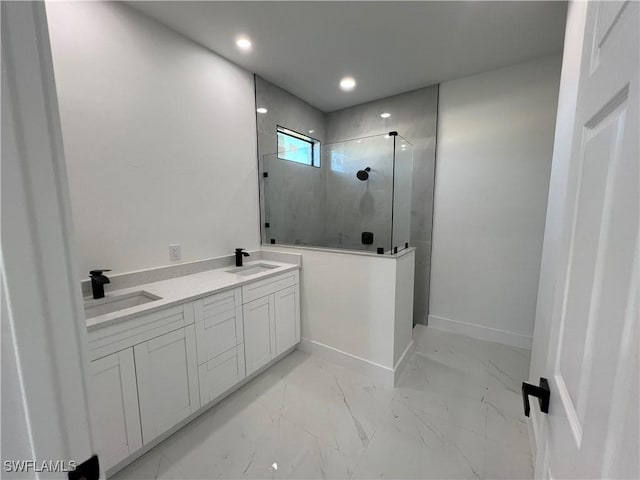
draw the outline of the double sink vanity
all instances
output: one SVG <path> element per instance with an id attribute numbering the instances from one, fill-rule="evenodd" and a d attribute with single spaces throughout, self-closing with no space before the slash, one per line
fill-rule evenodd
<path id="1" fill-rule="evenodd" d="M 300 304 L 299 279 L 300 259 L 293 255 L 283 261 L 266 260 L 259 251 L 257 260 L 233 269 L 230 257 L 215 260 L 228 265 L 220 267 L 164 279 L 122 288 L 115 284 L 103 299 L 85 301 L 90 365 L 90 396 L 96 443 L 102 469 L 111 474 L 148 450 L 258 373 L 290 352 L 300 342 Z"/>

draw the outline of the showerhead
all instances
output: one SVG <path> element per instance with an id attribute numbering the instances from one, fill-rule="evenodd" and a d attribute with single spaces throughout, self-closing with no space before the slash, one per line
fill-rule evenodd
<path id="1" fill-rule="evenodd" d="M 363 170 L 359 170 L 356 174 L 357 178 L 362 181 L 364 181 L 368 180 L 369 176 L 369 171 L 370 173 L 371 169 L 370 167 L 367 167 Z"/>

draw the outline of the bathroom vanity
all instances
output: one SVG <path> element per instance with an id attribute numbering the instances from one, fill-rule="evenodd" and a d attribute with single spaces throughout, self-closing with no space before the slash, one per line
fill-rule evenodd
<path id="1" fill-rule="evenodd" d="M 136 458 L 292 350 L 300 342 L 300 319 L 299 264 L 260 260 L 238 268 L 224 267 L 109 292 L 106 300 L 86 301 L 87 315 L 96 315 L 87 320 L 90 364 L 90 394 L 98 454 L 103 471 L 111 474 Z"/>

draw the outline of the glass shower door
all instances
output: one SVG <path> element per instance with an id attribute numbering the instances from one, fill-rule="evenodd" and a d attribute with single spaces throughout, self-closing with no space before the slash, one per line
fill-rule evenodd
<path id="1" fill-rule="evenodd" d="M 323 246 L 325 238 L 326 208 L 326 190 L 325 169 L 296 162 L 280 158 L 277 153 L 263 156 L 262 171 L 268 177 L 262 177 L 264 201 L 264 231 L 263 242 L 268 243 L 308 246 Z"/>
<path id="2" fill-rule="evenodd" d="M 381 247 L 385 253 L 391 246 L 392 185 L 393 163 L 393 137 L 386 135 L 378 135 L 327 145 L 323 150 L 323 161 L 328 166 L 327 175 L 327 208 L 326 247 L 370 251 L 375 252 Z"/>
<path id="3" fill-rule="evenodd" d="M 413 145 L 401 136 L 396 136 L 395 140 L 393 184 L 393 210 L 392 233 L 392 245 L 393 251 L 403 249 L 410 243 L 411 224 L 412 185 L 413 177 Z"/>

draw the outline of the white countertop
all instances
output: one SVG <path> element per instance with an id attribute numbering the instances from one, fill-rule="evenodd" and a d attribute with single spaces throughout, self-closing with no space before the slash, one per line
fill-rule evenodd
<path id="1" fill-rule="evenodd" d="M 268 271 L 245 276 L 227 272 L 235 266 L 229 266 L 170 279 L 107 292 L 104 297 L 125 295 L 132 292 L 144 291 L 162 298 L 150 302 L 110 313 L 97 316 L 86 320 L 87 330 L 93 330 L 156 311 L 244 285 L 259 280 L 300 268 L 301 265 L 267 260 L 258 260 L 250 262 L 244 262 L 245 266 L 263 264 L 272 265 L 277 267 Z M 84 298 L 85 302 L 93 301 L 91 298 Z"/>

